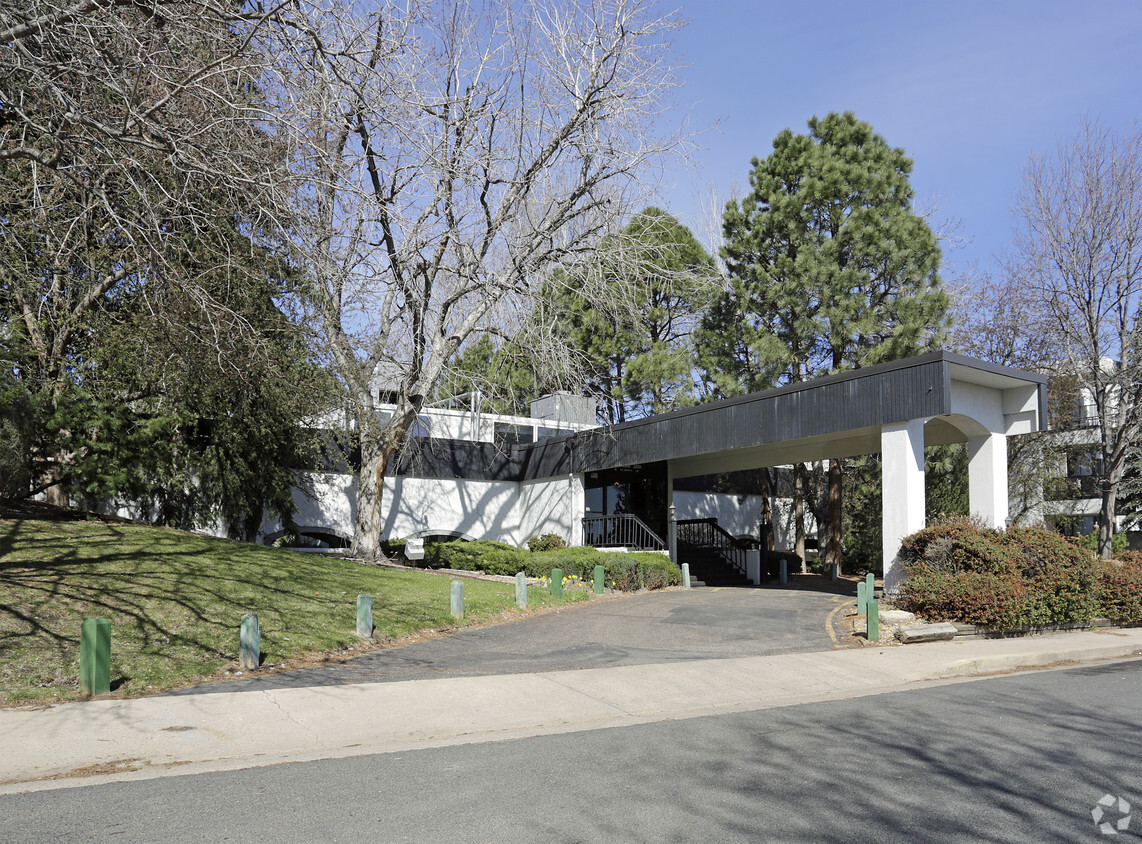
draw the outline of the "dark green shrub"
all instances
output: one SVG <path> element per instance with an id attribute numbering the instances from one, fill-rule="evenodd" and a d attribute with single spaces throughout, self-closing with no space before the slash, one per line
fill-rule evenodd
<path id="1" fill-rule="evenodd" d="M 1096 585 L 1096 611 L 1099 616 L 1109 619 L 1119 625 L 1142 625 L 1142 552 L 1127 552 L 1122 555 L 1125 559 L 1095 561 Z"/>
<path id="2" fill-rule="evenodd" d="M 484 570 L 481 561 L 484 556 L 493 551 L 505 551 L 518 553 L 521 565 L 512 574 L 520 570 L 525 555 L 521 550 L 507 544 L 488 540 L 477 540 L 471 541 L 455 540 L 446 542 L 426 543 L 423 567 L 475 571 Z M 496 559 L 502 562 L 504 557 L 500 554 Z"/>
<path id="3" fill-rule="evenodd" d="M 594 566 L 604 563 L 603 554 L 593 547 L 582 546 L 548 551 L 531 553 L 527 558 L 525 571 L 529 577 L 548 577 L 553 568 L 561 568 L 565 576 L 577 575 L 584 580 L 593 577 Z"/>
<path id="4" fill-rule="evenodd" d="M 681 578 L 680 570 L 665 555 L 649 552 L 637 552 L 627 553 L 611 552 L 605 553 L 588 546 L 567 548 L 530 554 L 526 562 L 526 573 L 533 577 L 548 577 L 553 568 L 560 568 L 566 576 L 576 576 L 588 583 L 593 580 L 595 565 L 603 565 L 605 582 L 623 591 L 636 591 L 643 588 L 655 589 L 679 583 Z"/>
<path id="5" fill-rule="evenodd" d="M 528 556 L 526 552 L 521 549 L 511 548 L 496 548 L 488 551 L 481 556 L 478 561 L 479 569 L 490 574 L 512 576 L 525 569 L 525 562 Z"/>
<path id="6" fill-rule="evenodd" d="M 613 583 L 617 589 L 625 591 L 636 591 L 643 588 L 656 589 L 678 584 L 681 579 L 681 572 L 666 555 L 650 552 L 634 552 L 630 553 L 610 553 L 602 554 L 607 584 Z"/>
<path id="7" fill-rule="evenodd" d="M 548 533 L 540 536 L 530 538 L 527 542 L 528 549 L 533 552 L 542 552 L 566 548 L 567 544 L 561 536 L 552 533 Z"/>

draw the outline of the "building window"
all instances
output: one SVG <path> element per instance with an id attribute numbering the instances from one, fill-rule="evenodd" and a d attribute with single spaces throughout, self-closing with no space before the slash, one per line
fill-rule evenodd
<path id="1" fill-rule="evenodd" d="M 533 426 L 497 422 L 494 426 L 494 432 L 493 441 L 498 448 L 506 448 L 511 446 L 531 443 L 535 441 L 535 434 Z"/>

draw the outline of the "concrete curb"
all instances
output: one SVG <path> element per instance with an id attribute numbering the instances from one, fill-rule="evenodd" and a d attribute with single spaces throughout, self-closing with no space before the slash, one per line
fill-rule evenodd
<path id="1" fill-rule="evenodd" d="M 0 754 L 0 793 L 7 793 L 417 749 L 588 730 L 857 697 L 963 681 L 1010 671 L 1131 657 L 1142 651 L 1142 629 L 1039 636 L 1020 640 L 976 640 L 721 659 L 710 659 L 551 672 L 118 700 L 103 700 L 0 712 L 5 753 Z"/>

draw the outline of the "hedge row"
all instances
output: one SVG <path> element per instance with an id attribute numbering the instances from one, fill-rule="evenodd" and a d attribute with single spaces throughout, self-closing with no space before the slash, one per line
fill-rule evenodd
<path id="1" fill-rule="evenodd" d="M 425 558 L 414 565 L 427 568 L 481 571 L 490 574 L 511 576 L 523 570 L 530 577 L 549 576 L 552 569 L 561 568 L 565 576 L 577 575 L 585 581 L 593 580 L 595 565 L 604 565 L 606 582 L 622 590 L 655 589 L 680 583 L 680 572 L 665 555 L 653 553 L 605 553 L 591 547 L 560 548 L 546 551 L 528 551 L 502 543 L 484 540 L 469 541 L 457 540 L 425 544 Z M 403 557 L 405 542 L 401 540 L 388 540 L 381 546 L 390 557 Z"/>
<path id="2" fill-rule="evenodd" d="M 983 528 L 962 520 L 937 524 L 904 539 L 899 555 L 906 575 L 897 604 L 932 620 L 971 623 L 1000 629 L 1067 624 L 1086 624 L 1100 615 L 1122 625 L 1142 622 L 1142 559 L 1099 560 L 1094 554 L 1053 531 L 1013 527 L 1005 531 Z"/>

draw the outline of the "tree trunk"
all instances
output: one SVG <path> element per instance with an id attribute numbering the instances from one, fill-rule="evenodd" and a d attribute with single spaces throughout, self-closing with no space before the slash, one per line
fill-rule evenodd
<path id="1" fill-rule="evenodd" d="M 358 437 L 361 453 L 361 465 L 358 473 L 356 514 L 354 524 L 353 556 L 374 561 L 383 556 L 381 544 L 384 533 L 383 496 L 384 483 L 392 458 L 400 451 L 408 432 L 418 417 L 421 403 L 420 396 L 407 397 L 401 396 L 391 419 L 383 429 L 378 424 L 371 395 L 366 393 L 360 400 L 358 415 Z"/>
<path id="2" fill-rule="evenodd" d="M 57 451 L 54 456 L 54 463 L 44 482 L 50 485 L 44 490 L 45 500 L 48 504 L 62 508 L 71 508 L 70 491 L 70 484 L 65 480 L 60 479 L 64 477 L 63 468 L 71 456 L 63 451 Z"/>
<path id="3" fill-rule="evenodd" d="M 1117 484 L 1104 481 L 1101 496 L 1098 531 L 1098 553 L 1104 559 L 1108 559 L 1112 556 L 1116 503 Z"/>
<path id="4" fill-rule="evenodd" d="M 830 460 L 828 474 L 828 496 L 826 562 L 827 566 L 837 565 L 838 573 L 841 569 L 842 533 L 842 516 L 843 512 L 842 489 L 843 463 L 840 459 L 835 458 Z"/>
<path id="5" fill-rule="evenodd" d="M 794 465 L 794 489 L 793 493 L 794 505 L 795 537 L 795 544 L 794 551 L 802 559 L 802 573 L 807 573 L 806 552 L 805 507 L 805 496 L 807 487 L 804 464 L 798 463 Z"/>
<path id="6" fill-rule="evenodd" d="M 392 445 L 387 445 L 376 435 L 361 434 L 360 438 L 361 452 L 361 466 L 358 474 L 357 497 L 352 556 L 368 560 L 377 560 L 381 555 L 381 542 L 384 528 L 383 511 L 383 498 L 384 480 L 390 459 L 395 449 Z"/>
<path id="7" fill-rule="evenodd" d="M 767 550 L 775 550 L 775 538 L 772 520 L 772 502 L 773 488 L 770 468 L 759 469 L 762 493 L 761 533 L 760 537 L 763 548 Z"/>

